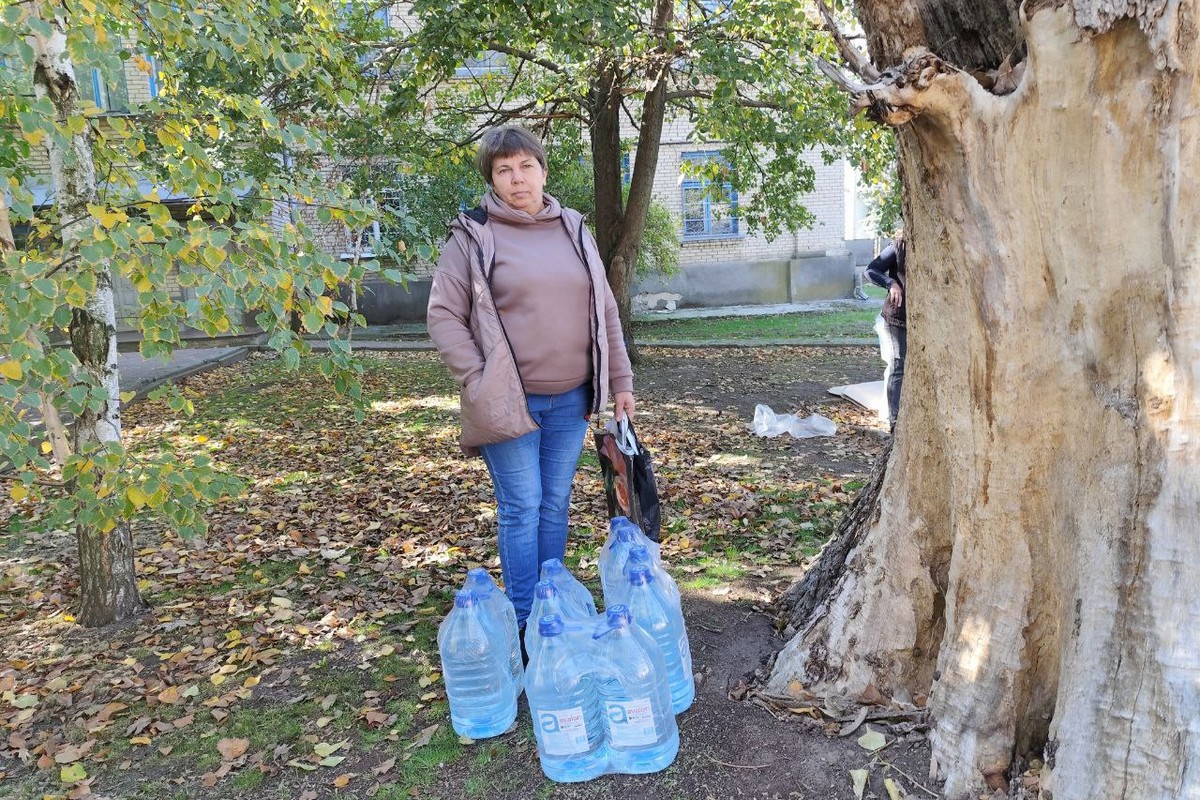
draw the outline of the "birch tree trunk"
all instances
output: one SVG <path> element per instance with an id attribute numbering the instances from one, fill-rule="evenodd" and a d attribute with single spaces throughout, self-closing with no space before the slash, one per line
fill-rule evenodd
<path id="1" fill-rule="evenodd" d="M 893 68 L 858 97 L 878 117 L 898 126 L 907 197 L 909 355 L 899 423 L 883 481 L 836 581 L 788 622 L 797 632 L 778 657 L 768 689 L 780 693 L 806 688 L 856 697 L 870 686 L 901 701 L 929 695 L 933 749 L 931 772 L 951 800 L 973 799 L 1005 784 L 1018 757 L 1043 755 L 1042 797 L 1057 800 L 1195 800 L 1200 797 L 1200 298 L 1200 4 L 1195 0 L 1027 0 L 1019 14 L 1012 3 L 861 0 L 859 10 L 876 67 Z M 969 72 L 987 71 L 1016 85 L 1010 95 L 989 93 Z M 1006 71 L 1024 53 L 1023 67 Z"/>
<path id="2" fill-rule="evenodd" d="M 69 331 L 72 350 L 91 383 L 103 387 L 106 399 L 100 410 L 85 410 L 74 422 L 74 452 L 82 453 L 93 447 L 120 447 L 121 431 L 115 310 L 110 267 L 91 266 L 97 282 L 84 307 L 74 309 Z M 143 608 L 136 582 L 132 537 L 128 525 L 123 523 L 107 531 L 80 522 L 76 528 L 79 555 L 80 593 L 77 618 L 84 626 L 98 626 L 125 619 Z M 97 189 L 89 129 L 86 125 L 81 133 L 67 134 L 65 148 L 53 137 L 48 137 L 52 183 L 64 250 L 76 249 L 92 218 L 87 204 L 97 202 Z M 52 35 L 31 37 L 36 57 L 34 87 L 38 98 L 48 97 L 54 104 L 61 129 L 67 131 L 67 121 L 77 115 L 78 88 L 60 21 L 51 19 Z M 43 14 L 50 8 L 42 5 Z"/>

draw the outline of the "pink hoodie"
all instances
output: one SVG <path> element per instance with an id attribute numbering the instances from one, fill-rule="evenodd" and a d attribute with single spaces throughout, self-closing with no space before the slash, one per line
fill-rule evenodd
<path id="1" fill-rule="evenodd" d="M 511 439 L 537 428 L 525 408 L 526 393 L 560 393 L 591 381 L 594 414 L 603 408 L 609 392 L 632 391 L 632 370 L 624 345 L 617 308 L 596 246 L 579 213 L 563 207 L 547 194 L 545 209 L 534 217 L 509 207 L 489 192 L 482 204 L 488 215 L 486 226 L 464 213 L 452 225 L 452 236 L 443 249 L 430 294 L 428 321 L 429 335 L 462 388 L 462 444 L 469 454 L 479 445 Z"/>

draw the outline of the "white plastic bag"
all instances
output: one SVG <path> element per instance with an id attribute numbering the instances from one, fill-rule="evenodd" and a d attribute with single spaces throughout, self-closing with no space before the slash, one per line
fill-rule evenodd
<path id="1" fill-rule="evenodd" d="M 753 428 L 758 436 L 773 437 L 788 433 L 797 438 L 806 438 L 826 436 L 836 435 L 836 426 L 833 421 L 821 415 L 817 414 L 801 419 L 792 414 L 776 414 L 768 405 L 758 404 L 755 409 Z"/>

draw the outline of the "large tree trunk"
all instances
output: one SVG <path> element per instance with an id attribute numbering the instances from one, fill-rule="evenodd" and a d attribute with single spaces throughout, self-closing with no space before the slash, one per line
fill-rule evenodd
<path id="1" fill-rule="evenodd" d="M 1017 756 L 1044 753 L 1043 798 L 1200 799 L 1200 398 L 1200 99 L 1197 1 L 1027 0 L 1020 31 L 1002 30 L 1000 3 L 980 3 L 971 46 L 957 53 L 938 2 L 863 0 L 860 9 L 875 60 L 908 58 L 863 98 L 876 115 L 898 125 L 907 194 L 909 359 L 895 444 L 873 514 L 845 559 L 845 569 L 813 611 L 790 621 L 798 632 L 777 659 L 769 690 L 781 693 L 802 683 L 815 691 L 856 696 L 869 686 L 903 701 L 928 692 L 933 726 L 932 776 L 945 781 L 945 796 L 961 800 L 1000 784 Z M 1004 48 L 980 43 L 1022 41 L 1029 55 L 1016 92 L 996 97 L 960 69 L 1003 68 Z"/>
<path id="2" fill-rule="evenodd" d="M 91 266 L 97 285 L 83 308 L 74 309 L 69 331 L 73 351 L 90 383 L 103 387 L 106 401 L 98 410 L 86 409 L 74 420 L 76 454 L 121 445 L 120 396 L 117 365 L 116 320 L 110 267 Z M 132 537 L 128 525 L 121 522 L 108 530 L 80 522 L 76 530 L 80 562 L 80 594 L 77 618 L 85 626 L 98 626 L 125 619 L 143 608 L 136 582 Z M 89 127 L 85 126 L 82 132 L 67 136 L 65 148 L 50 136 L 49 155 L 56 210 L 62 223 L 61 233 L 64 249 L 75 250 L 92 217 L 87 205 L 98 201 Z M 54 102 L 61 130 L 67 130 L 67 121 L 77 115 L 78 88 L 59 20 L 51 19 L 52 35 L 33 37 L 36 59 L 34 85 L 37 96 Z"/>
<path id="3" fill-rule="evenodd" d="M 630 80 L 642 80 L 651 87 L 645 94 L 641 111 L 636 153 L 631 168 L 628 202 L 622 200 L 621 177 L 622 149 L 620 143 L 621 85 L 614 68 L 602 71 L 601 80 L 592 93 L 592 143 L 597 235 L 597 242 L 606 264 L 609 283 L 616 300 L 630 358 L 636 364 L 641 360 L 631 335 L 631 301 L 637 261 L 652 199 L 666 109 L 669 65 L 673 56 L 667 40 L 675 9 L 674 0 L 657 0 L 651 27 L 661 37 L 662 47 L 649 62 L 643 76 L 631 76 Z"/>

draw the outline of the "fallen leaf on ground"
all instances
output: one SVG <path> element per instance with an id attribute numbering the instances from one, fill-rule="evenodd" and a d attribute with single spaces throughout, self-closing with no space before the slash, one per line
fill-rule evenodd
<path id="1" fill-rule="evenodd" d="M 875 751 L 883 747 L 887 744 L 885 737 L 876 731 L 868 728 L 868 731 L 858 738 L 857 742 L 860 746 L 869 751 Z"/>
<path id="2" fill-rule="evenodd" d="M 228 761 L 236 759 L 245 753 L 249 746 L 249 740 L 238 738 L 223 738 L 217 742 L 217 747 L 223 758 Z"/>
<path id="3" fill-rule="evenodd" d="M 852 781 L 852 785 L 855 795 L 858 800 L 862 800 L 869 774 L 867 770 L 858 769 L 860 770 L 850 770 L 850 774 Z"/>
<path id="4" fill-rule="evenodd" d="M 440 727 L 440 724 L 436 723 L 423 729 L 417 737 L 413 741 L 406 745 L 406 749 L 412 749 L 428 745 L 431 741 L 433 736 Z"/>

